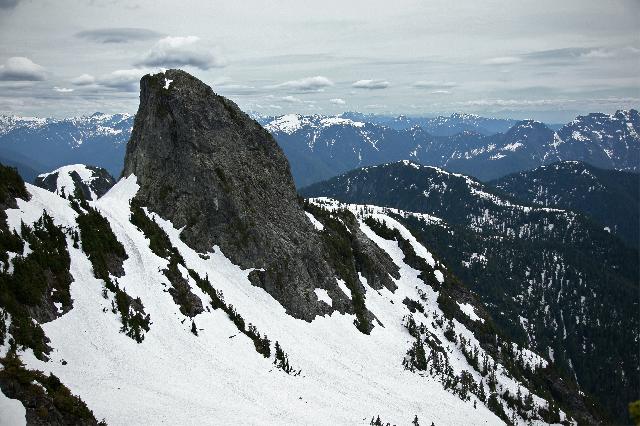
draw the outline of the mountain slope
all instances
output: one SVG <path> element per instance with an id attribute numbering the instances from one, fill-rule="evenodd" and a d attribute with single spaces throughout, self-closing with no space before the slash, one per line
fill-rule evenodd
<path id="1" fill-rule="evenodd" d="M 638 331 L 638 253 L 598 226 L 574 212 L 520 204 L 497 193 L 477 181 L 462 175 L 405 161 L 397 163 L 360 169 L 301 190 L 307 197 L 331 197 L 343 202 L 383 206 L 433 216 L 440 219 L 426 221 L 413 214 L 405 214 L 402 223 L 414 232 L 421 242 L 428 244 L 463 282 L 471 283 L 498 323 L 515 339 L 547 354 L 561 370 L 575 377 L 581 388 L 597 396 L 612 416 L 621 422 L 627 421 L 623 414 L 626 402 L 636 399 L 640 364 L 636 351 Z"/>
<path id="2" fill-rule="evenodd" d="M 87 241 L 74 249 L 72 237 L 78 218 L 66 199 L 27 184 L 30 201 L 17 200 L 18 209 L 8 210 L 9 226 L 36 219 L 46 208 L 52 212 L 55 223 L 69 230 L 67 245 L 71 261 L 73 309 L 42 326 L 52 348 L 47 361 L 35 359 L 30 350 L 18 352 L 28 368 L 52 372 L 109 424 L 165 422 L 200 421 L 215 419 L 222 422 L 317 424 L 368 423 L 370 417 L 378 415 L 395 423 L 408 422 L 415 417 L 440 424 L 461 424 L 469 417 L 495 425 L 501 422 L 480 400 L 477 382 L 482 384 L 485 399 L 492 395 L 504 412 L 511 413 L 502 393 L 526 399 L 528 382 L 507 377 L 505 367 L 513 374 L 515 366 L 493 368 L 495 356 L 483 349 L 471 329 L 492 320 L 472 298 L 465 301 L 463 310 L 447 315 L 440 306 L 438 293 L 419 278 L 420 273 L 402 260 L 406 255 L 396 242 L 379 237 L 360 219 L 358 227 L 391 257 L 400 270 L 394 293 L 384 288 L 377 291 L 365 283 L 367 305 L 385 327 L 375 327 L 369 336 L 360 333 L 353 325 L 354 315 L 332 314 L 307 323 L 288 316 L 278 302 L 248 281 L 246 271 L 231 263 L 222 252 L 197 253 L 181 241 L 180 231 L 157 215 L 149 215 L 165 233 L 189 269 L 187 276 L 201 276 L 214 285 L 219 296 L 247 321 L 287 350 L 287 364 L 295 369 L 289 374 L 274 365 L 275 355 L 265 358 L 221 308 L 206 309 L 191 319 L 183 314 L 163 285 L 166 260 L 156 255 L 144 232 L 131 223 L 127 206 L 139 189 L 134 176 L 121 180 L 109 193 L 91 205 L 103 215 L 127 253 L 123 274 L 117 284 L 143 303 L 152 321 L 140 344 L 123 333 L 117 316 L 112 311 L 112 297 L 102 280 L 95 278 L 95 268 L 85 253 Z M 410 313 L 406 300 L 412 300 L 425 314 L 415 310 L 412 319 L 423 328 L 426 355 L 446 350 L 447 371 L 434 370 L 422 378 L 420 364 L 401 366 L 412 346 L 410 332 L 404 326 Z M 547 375 L 544 359 L 519 347 L 512 355 L 502 354 L 500 359 L 525 359 L 531 370 Z M 528 415 L 552 420 L 565 418 L 537 396 L 532 396 Z M 441 381 L 461 374 L 467 370 L 466 387 L 454 384 L 447 392 Z M 431 254 L 412 239 L 408 240 L 421 262 L 433 262 Z M 489 363 L 489 376 L 485 378 L 468 363 L 476 357 Z M 375 217 L 409 238 L 410 234 L 394 220 L 378 213 Z M 213 299 L 189 277 L 189 286 L 199 299 L 213 303 Z M 317 297 L 325 303 L 333 303 L 333 298 L 318 290 Z M 451 326 L 455 337 L 451 342 L 445 333 Z M 446 269 L 434 263 L 444 276 L 448 281 Z M 10 338 L 4 342 L 3 355 L 8 350 Z M 318 216 L 328 227 L 331 219 Z M 495 394 L 489 389 L 495 379 Z M 464 355 L 463 346 L 471 355 Z"/>
<path id="3" fill-rule="evenodd" d="M 625 241 L 633 247 L 638 247 L 640 240 L 640 174 L 602 169 L 580 162 L 567 161 L 556 163 L 529 171 L 506 176 L 488 183 L 518 199 L 531 204 L 566 209 L 581 212 L 589 216 Z"/>
<path id="4" fill-rule="evenodd" d="M 44 405 L 30 402 L 27 391 L 49 394 L 10 369 L 18 358 L 25 365 L 17 370 L 51 372 L 59 379 L 45 381 L 52 391 L 78 395 L 92 411 L 89 419 L 103 419 L 110 424 L 188 423 L 257 424 L 367 424 L 373 416 L 398 424 L 418 418 L 422 423 L 461 424 L 472 418 L 482 424 L 600 421 L 598 413 L 577 391 L 572 380 L 561 378 L 545 358 L 508 340 L 496 325 L 485 306 L 399 222 L 383 212 L 366 213 L 307 203 L 285 197 L 294 186 L 284 158 L 267 134 L 226 99 L 220 98 L 188 74 L 171 70 L 142 79 L 141 106 L 128 152 L 125 176 L 96 202 L 81 196 L 66 198 L 21 181 L 15 172 L 0 176 L 0 194 L 9 201 L 1 205 L 7 221 L 0 240 L 6 249 L 1 274 L 0 403 L 34 424 Z M 262 268 L 239 263 L 259 262 L 274 246 L 258 241 L 265 253 L 245 254 L 242 245 L 226 247 L 225 234 L 251 218 L 260 220 L 261 237 L 281 238 L 264 266 L 286 272 L 300 265 L 321 265 L 327 275 L 313 276 L 309 266 L 309 282 L 281 281 L 276 292 L 251 278 Z M 180 224 L 180 204 L 196 203 L 206 209 L 217 200 L 223 227 L 198 239 L 186 231 L 203 219 Z M 154 196 L 156 162 L 175 144 L 183 144 L 177 164 L 192 166 L 187 176 L 176 170 L 162 176 L 164 182 L 177 184 L 161 199 Z M 250 211 L 263 206 L 243 205 L 238 190 L 256 195 L 242 183 L 251 182 L 268 197 L 285 196 L 262 200 L 267 212 L 277 200 L 293 229 L 280 229 L 277 219 L 261 217 Z M 234 178 L 225 181 L 210 168 L 238 166 L 226 142 L 241 153 L 251 148 L 256 157 L 244 159 L 246 167 L 267 158 L 261 169 L 236 167 Z M 309 260 L 308 241 L 315 243 L 320 259 Z M 14 285 L 28 270 L 32 278 L 23 285 Z M 194 177 L 202 181 L 195 194 L 190 186 Z M 25 412 L 10 403 L 8 398 L 21 400 Z M 199 132 L 192 132 L 191 119 L 199 122 Z M 298 312 L 294 302 L 312 307 Z M 274 181 L 285 186 L 273 191 Z"/>

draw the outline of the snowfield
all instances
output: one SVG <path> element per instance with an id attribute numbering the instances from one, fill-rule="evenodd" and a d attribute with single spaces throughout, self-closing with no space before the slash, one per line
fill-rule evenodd
<path id="1" fill-rule="evenodd" d="M 139 189 L 134 175 L 120 180 L 106 195 L 91 204 L 105 216 L 129 257 L 124 263 L 125 275 L 117 280 L 130 296 L 141 298 L 152 325 L 140 345 L 120 331 L 120 317 L 110 311 L 111 299 L 102 298 L 103 282 L 94 276 L 91 263 L 81 248 L 74 250 L 70 236 L 67 243 L 71 259 L 73 309 L 58 319 L 42 325 L 53 349 L 49 362 L 38 361 L 30 350 L 19 353 L 28 368 L 54 373 L 75 394 L 80 395 L 99 420 L 104 418 L 109 425 L 176 424 L 232 424 L 343 425 L 368 424 L 374 415 L 391 424 L 408 425 L 417 414 L 421 425 L 485 425 L 504 424 L 473 395 L 468 402 L 445 390 L 437 379 L 403 369 L 402 362 L 413 341 L 402 322 L 409 311 L 402 301 L 407 297 L 420 301 L 419 291 L 426 296 L 427 315 L 442 314 L 436 301 L 437 293 L 418 278 L 419 272 L 405 264 L 398 243 L 380 238 L 359 218 L 361 230 L 391 256 L 400 269 L 397 291 L 374 290 L 365 283 L 367 307 L 379 320 L 370 335 L 361 334 L 354 325 L 355 316 L 335 313 L 306 322 L 287 315 L 284 308 L 263 289 L 253 286 L 247 278 L 249 272 L 233 264 L 216 246 L 208 253 L 197 253 L 180 240 L 180 230 L 156 215 L 149 212 L 184 258 L 186 265 L 211 282 L 246 320 L 284 349 L 293 368 L 302 372 L 298 375 L 289 375 L 254 350 L 252 341 L 239 331 L 222 310 L 207 309 L 194 318 L 199 336 L 191 333 L 191 320 L 182 314 L 167 290 L 167 280 L 161 271 L 169 262 L 153 254 L 143 233 L 130 222 L 130 201 Z M 9 227 L 20 231 L 20 221 L 34 223 L 46 209 L 57 225 L 76 230 L 75 212 L 63 198 L 31 185 L 26 185 L 33 198 L 27 202 L 18 200 L 18 209 L 7 210 Z M 470 367 L 462 353 L 421 313 L 413 316 L 443 341 L 456 374 L 467 369 L 478 382 L 482 376 Z M 431 266 L 435 264 L 433 256 L 398 222 L 378 210 L 368 214 L 396 229 Z M 0 393 L 1 424 L 17 424 L 24 419 L 24 407 Z M 498 386 L 515 394 L 519 384 L 498 368 Z M 180 267 L 193 292 L 208 306 L 210 299 Z M 455 331 L 477 343 L 472 333 L 455 320 Z M 545 360 L 530 352 L 526 355 L 533 365 Z M 332 305 L 326 291 L 316 292 L 318 298 Z M 533 396 L 538 405 L 546 405 L 540 398 Z M 366 206 L 348 206 L 353 212 Z M 309 217 L 320 233 L 317 219 Z M 475 321 L 473 308 L 466 313 Z M 350 296 L 349 289 L 342 283 L 341 288 Z"/>

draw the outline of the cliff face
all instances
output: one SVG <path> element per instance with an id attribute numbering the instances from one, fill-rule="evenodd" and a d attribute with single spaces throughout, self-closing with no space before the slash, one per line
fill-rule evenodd
<path id="1" fill-rule="evenodd" d="M 140 103 L 126 155 L 123 176 L 135 175 L 141 188 L 137 196 L 141 203 L 179 227 L 184 227 L 182 238 L 191 247 L 201 252 L 210 252 L 216 244 L 235 263 L 245 268 L 256 268 L 249 274 L 253 283 L 262 287 L 281 303 L 292 316 L 308 320 L 333 309 L 317 300 L 314 288 L 325 288 L 334 298 L 333 310 L 350 311 L 350 302 L 336 286 L 335 275 L 323 257 L 321 239 L 300 205 L 286 158 L 270 134 L 229 100 L 214 93 L 212 89 L 194 77 L 180 70 L 169 70 L 164 73 L 144 76 L 141 81 Z"/>

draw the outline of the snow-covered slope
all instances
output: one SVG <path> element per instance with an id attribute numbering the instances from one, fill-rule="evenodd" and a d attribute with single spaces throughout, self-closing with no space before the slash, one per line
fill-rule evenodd
<path id="1" fill-rule="evenodd" d="M 446 354 L 454 376 L 467 371 L 489 396 L 488 380 L 469 364 L 460 347 L 460 337 L 477 350 L 480 345 L 472 332 L 455 318 L 452 322 L 457 344 L 445 338 L 444 315 L 437 301 L 439 293 L 417 276 L 421 272 L 407 265 L 397 241 L 383 239 L 364 223 L 365 217 L 373 217 L 399 232 L 440 277 L 447 270 L 397 221 L 379 211 L 369 213 L 360 206 L 349 206 L 357 214 L 360 230 L 386 252 L 400 269 L 397 291 L 375 290 L 365 284 L 367 306 L 380 322 L 368 336 L 359 332 L 353 324 L 355 316 L 336 313 L 307 322 L 292 318 L 269 294 L 247 281 L 248 272 L 231 263 L 216 247 L 208 253 L 195 253 L 180 240 L 180 231 L 158 216 L 150 214 L 182 256 L 187 267 L 206 277 L 243 318 L 286 350 L 292 367 L 301 374 L 288 374 L 274 366 L 274 357 L 266 358 L 256 352 L 252 343 L 220 309 L 207 309 L 193 318 L 198 334 L 192 333 L 191 319 L 182 314 L 165 288 L 162 271 L 168 261 L 154 254 L 144 233 L 130 222 L 129 203 L 138 190 L 135 176 L 128 176 L 92 205 L 105 217 L 128 255 L 119 284 L 133 298 L 139 297 L 151 319 L 151 327 L 140 344 L 120 332 L 119 318 L 111 312 L 111 296 L 103 296 L 104 282 L 95 278 L 91 263 L 81 246 L 75 248 L 72 237 L 78 215 L 64 198 L 28 184 L 31 201 L 18 200 L 18 208 L 7 210 L 9 228 L 20 232 L 21 221 L 32 225 L 46 210 L 66 232 L 71 264 L 73 310 L 42 326 L 53 349 L 48 362 L 37 359 L 29 349 L 18 352 L 28 368 L 54 373 L 73 393 L 79 395 L 93 411 L 97 419 L 105 419 L 108 424 L 182 424 L 186 423 L 255 424 L 368 424 L 373 415 L 395 424 L 407 424 L 416 416 L 426 424 L 501 424 L 501 420 L 471 391 L 463 399 L 454 388 L 446 390 L 438 375 L 406 369 L 402 364 L 415 340 L 405 326 L 410 310 L 403 302 L 407 298 L 421 303 L 425 313 L 414 311 L 413 321 L 424 325 L 422 338 L 438 341 Z M 494 366 L 499 396 L 507 390 L 525 397 L 529 392 L 486 352 L 480 348 L 477 356 Z M 184 268 L 180 269 L 192 291 L 209 307 L 212 299 L 195 285 Z M 547 361 L 533 354 L 535 368 L 545 367 Z M 533 400 L 536 407 L 545 407 L 547 403 L 534 394 Z M 338 204 L 324 201 L 325 208 L 336 210 Z M 498 396 L 498 400 L 511 417 L 507 404 Z M 427 346 L 427 356 L 435 355 Z M 520 417 L 516 423 L 527 424 Z"/>

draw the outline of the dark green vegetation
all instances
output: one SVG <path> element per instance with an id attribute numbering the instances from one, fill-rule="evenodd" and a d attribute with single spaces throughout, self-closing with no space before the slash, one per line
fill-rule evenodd
<path id="1" fill-rule="evenodd" d="M 27 424 L 92 425 L 105 424 L 96 420 L 93 413 L 80 398 L 72 394 L 68 388 L 64 386 L 54 374 L 47 376 L 41 372 L 26 369 L 16 353 L 16 349 L 14 345 L 4 358 L 0 358 L 0 363 L 3 367 L 0 371 L 0 389 L 8 398 L 17 399 L 25 406 Z"/>
<path id="2" fill-rule="evenodd" d="M 444 219 L 442 223 L 422 219 L 413 215 L 397 215 L 397 219 L 446 264 L 461 281 L 469 284 L 490 312 L 496 325 L 512 340 L 549 357 L 565 377 L 576 377 L 580 389 L 595 396 L 610 418 L 620 423 L 629 422 L 625 415 L 627 402 L 638 398 L 637 390 L 640 386 L 640 355 L 637 350 L 637 337 L 640 333 L 638 295 L 640 288 L 638 252 L 582 215 L 572 212 L 532 208 L 505 197 L 479 182 L 432 168 L 400 162 L 388 165 L 358 170 L 309 188 L 302 193 L 309 196 L 329 196 L 344 202 L 392 207 L 411 212 L 425 213 Z"/>
<path id="3" fill-rule="evenodd" d="M 12 262 L 13 270 L 9 270 L 6 263 L 0 276 L 0 304 L 11 317 L 11 324 L 8 330 L 17 344 L 23 348 L 32 348 L 37 358 L 44 359 L 49 352 L 48 341 L 38 323 L 50 321 L 61 315 L 53 303 L 61 303 L 62 312 L 70 311 L 72 304 L 69 289 L 72 278 L 69 272 L 70 260 L 66 245 L 65 233 L 54 224 L 51 217 L 46 212 L 31 228 L 23 223 L 21 229 L 21 240 L 14 233 L 10 238 L 16 245 L 19 240 L 27 243 L 32 252 L 23 257 L 21 246 Z M 0 343 L 4 334 L 0 331 Z M 4 323 L 4 319 L 0 317 L 0 322 Z"/>
<path id="4" fill-rule="evenodd" d="M 0 344 L 5 342 L 7 334 L 11 334 L 15 343 L 22 348 L 31 348 L 38 359 L 45 359 L 51 349 L 48 345 L 48 340 L 39 324 L 56 318 L 61 314 L 53 303 L 61 303 L 62 312 L 68 312 L 72 306 L 69 289 L 72 278 L 69 272 L 70 260 L 66 245 L 65 232 L 53 223 L 52 218 L 46 213 L 30 227 L 22 223 L 20 235 L 9 230 L 6 220 L 5 209 L 17 207 L 16 198 L 28 199 L 29 197 L 23 182 L 15 170 L 0 165 L 0 241 L 2 268 L 0 272 Z M 27 255 L 23 255 L 27 243 L 30 251 Z M 9 253 L 13 253 L 13 259 L 9 260 Z M 7 327 L 8 316 L 12 319 Z"/>
<path id="5" fill-rule="evenodd" d="M 601 169 L 582 162 L 569 161 L 556 163 L 535 169 L 506 176 L 491 182 L 489 184 L 524 202 L 531 204 L 570 210 L 583 213 L 604 227 L 608 227 L 611 231 L 636 250 L 640 245 L 640 174 L 615 170 Z"/>
<path id="6" fill-rule="evenodd" d="M 391 423 L 387 422 L 387 423 L 381 420 L 379 415 L 372 417 L 370 423 L 371 426 L 391 426 Z M 416 426 L 420 426 L 419 420 L 417 416 L 417 414 L 412 421 L 410 425 Z M 431 426 L 435 426 L 432 421 Z"/>
<path id="7" fill-rule="evenodd" d="M 16 198 L 29 199 L 29 195 L 22 180 L 15 170 L 0 165 L 0 241 L 2 268 L 0 274 L 0 346 L 8 342 L 10 347 L 6 356 L 0 359 L 0 391 L 10 398 L 20 400 L 25 407 L 29 424 L 67 424 L 90 425 L 98 424 L 92 413 L 80 399 L 72 394 L 54 375 L 46 376 L 38 371 L 27 370 L 17 355 L 17 350 L 30 348 L 38 359 L 45 360 L 50 352 L 49 341 L 38 323 L 50 321 L 69 311 L 73 307 L 69 289 L 72 278 L 69 272 L 70 258 L 67 249 L 65 232 L 53 223 L 52 218 L 46 213 L 30 227 L 23 223 L 19 234 L 8 230 L 5 209 L 17 207 Z M 23 256 L 27 244 L 31 251 Z M 60 311 L 54 303 L 61 304 Z M 10 262 L 9 253 L 14 254 Z"/>
<path id="8" fill-rule="evenodd" d="M 72 200 L 72 206 L 78 212 L 77 221 L 80 232 L 80 238 L 83 250 L 87 255 L 92 264 L 95 278 L 103 280 L 105 287 L 104 296 L 107 297 L 107 290 L 113 293 L 115 297 L 112 303 L 112 313 L 120 313 L 122 325 L 121 331 L 140 344 L 144 339 L 144 333 L 150 330 L 150 316 L 145 313 L 142 301 L 138 298 L 134 299 L 126 293 L 125 289 L 121 288 L 116 279 L 112 279 L 111 276 L 120 277 L 124 272 L 122 264 L 127 257 L 124 247 L 117 239 L 111 228 L 107 219 L 85 201 L 80 191 L 76 191 L 76 196 Z"/>
<path id="9" fill-rule="evenodd" d="M 409 370 L 425 371 L 440 381 L 444 387 L 464 400 L 469 400 L 472 393 L 497 415 L 510 425 L 514 421 L 506 415 L 496 395 L 498 391 L 495 374 L 497 365 L 485 356 L 479 358 L 479 348 L 467 341 L 462 334 L 456 336 L 452 320 L 457 320 L 473 333 L 483 350 L 494 359 L 498 359 L 510 376 L 524 384 L 527 389 L 550 402 L 550 407 L 534 407 L 530 396 L 512 395 L 506 390 L 500 394 L 510 410 L 529 420 L 538 419 L 552 423 L 560 420 L 556 419 L 559 407 L 581 422 L 592 423 L 600 416 L 598 409 L 589 399 L 575 398 L 578 392 L 573 382 L 552 366 L 533 368 L 523 358 L 521 352 L 515 350 L 511 340 L 493 321 L 492 317 L 475 295 L 454 275 L 444 268 L 440 261 L 435 260 L 435 265 L 444 275 L 444 283 L 439 283 L 434 277 L 434 268 L 416 254 L 410 242 L 403 238 L 396 229 L 391 229 L 381 222 L 367 217 L 364 222 L 382 238 L 396 241 L 404 256 L 403 261 L 420 272 L 419 278 L 438 292 L 437 302 L 444 315 L 431 318 L 426 314 L 422 302 L 428 302 L 426 294 L 419 290 L 421 302 L 406 298 L 403 302 L 412 313 L 405 320 L 405 327 L 415 340 L 402 364 Z M 472 375 L 465 371 L 458 375 L 453 374 L 447 351 L 438 337 L 414 320 L 413 314 L 421 316 L 436 328 L 443 329 L 445 338 L 457 346 L 464 355 L 471 366 L 482 376 L 491 391 L 487 397 L 482 382 L 475 382 Z M 470 303 L 482 321 L 474 321 L 461 311 L 458 303 Z M 429 356 L 424 346 L 429 346 Z"/>

